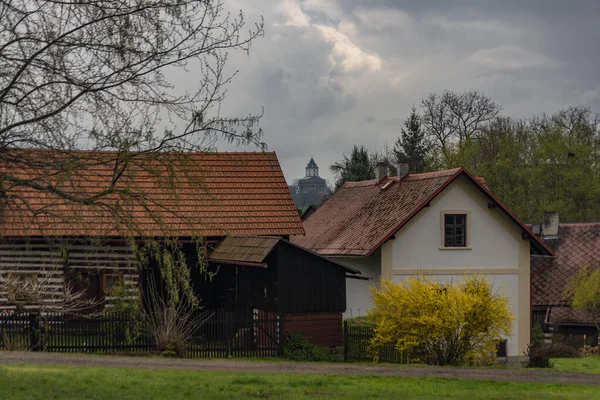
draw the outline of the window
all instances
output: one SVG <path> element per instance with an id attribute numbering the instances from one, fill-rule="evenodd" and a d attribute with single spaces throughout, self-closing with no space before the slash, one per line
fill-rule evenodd
<path id="1" fill-rule="evenodd" d="M 118 292 L 123 288 L 122 279 L 122 274 L 113 273 L 111 274 L 104 274 L 103 279 L 103 289 L 105 293 L 113 293 Z"/>
<path id="2" fill-rule="evenodd" d="M 467 214 L 444 214 L 444 247 L 467 247 Z"/>

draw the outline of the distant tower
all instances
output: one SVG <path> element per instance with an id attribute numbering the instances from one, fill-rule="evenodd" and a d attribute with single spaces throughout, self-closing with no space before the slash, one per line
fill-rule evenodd
<path id="1" fill-rule="evenodd" d="M 313 158 L 312 156 L 309 162 L 306 167 L 306 172 L 305 176 L 308 177 L 319 176 L 319 169 L 316 163 Z"/>
<path id="2" fill-rule="evenodd" d="M 329 190 L 327 186 L 327 182 L 319 176 L 319 168 L 313 158 L 311 158 L 305 169 L 305 177 L 298 179 L 298 192 L 293 194 L 293 197 L 297 207 L 306 207 L 310 205 L 318 205 L 323 196 L 329 193 Z"/>

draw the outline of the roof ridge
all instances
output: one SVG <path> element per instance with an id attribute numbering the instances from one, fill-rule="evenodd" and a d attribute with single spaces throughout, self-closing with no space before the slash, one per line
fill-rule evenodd
<path id="1" fill-rule="evenodd" d="M 404 179 L 417 180 L 433 179 L 446 176 L 451 176 L 458 172 L 462 168 L 454 168 L 452 169 L 447 169 L 435 171 L 432 171 L 414 174 L 410 174 Z M 344 183 L 344 186 L 353 187 L 361 187 L 365 186 L 374 185 L 379 182 L 377 179 L 368 179 L 370 180 L 352 181 L 348 181 Z M 398 180 L 398 176 L 389 176 L 383 179 L 394 179 Z"/>
<path id="2" fill-rule="evenodd" d="M 72 153 L 76 152 L 80 153 L 101 154 L 109 154 L 118 153 L 118 150 L 103 150 L 81 149 L 55 149 L 33 148 L 12 148 L 7 151 L 24 152 L 38 152 L 40 153 L 45 152 Z M 191 154 L 189 155 L 200 154 L 228 155 L 245 154 L 255 155 L 262 154 L 276 154 L 276 151 L 169 151 L 165 152 L 159 152 L 153 154 Z M 146 154 L 142 150 L 141 154 Z M 136 153 L 134 150 L 132 153 Z"/>
<path id="3" fill-rule="evenodd" d="M 445 176 L 451 176 L 459 171 L 462 168 L 455 168 L 451 169 L 446 169 L 442 170 L 425 172 L 421 173 L 414 174 L 410 174 L 406 177 L 414 180 L 427 179 L 431 179 L 440 177 Z"/>

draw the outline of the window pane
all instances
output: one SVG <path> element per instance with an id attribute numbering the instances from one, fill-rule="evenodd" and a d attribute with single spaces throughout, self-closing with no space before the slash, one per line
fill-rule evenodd
<path id="1" fill-rule="evenodd" d="M 466 214 L 446 214 L 444 217 L 444 246 L 449 247 L 462 247 L 466 246 Z"/>

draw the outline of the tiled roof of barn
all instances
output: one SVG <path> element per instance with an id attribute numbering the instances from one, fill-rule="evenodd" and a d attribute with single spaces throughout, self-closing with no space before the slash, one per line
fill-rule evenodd
<path id="1" fill-rule="evenodd" d="M 115 192 L 92 204 L 78 204 L 46 191 L 33 189 L 25 185 L 11 184 L 3 188 L 9 196 L 0 207 L 0 236 L 9 237 L 38 236 L 120 236 L 126 233 L 138 236 L 179 236 L 268 235 L 272 236 L 303 234 L 302 224 L 275 153 L 269 152 L 243 152 L 221 153 L 161 153 L 152 157 L 139 156 L 132 159 L 118 182 Z M 113 152 L 54 152 L 39 150 L 17 150 L 26 154 L 29 161 L 38 157 L 40 163 L 23 164 L 15 173 L 14 166 L 0 165 L 0 173 L 4 170 L 21 179 L 36 179 L 37 183 L 52 186 L 64 192 L 81 196 L 90 195 L 110 186 L 117 154 Z M 49 160 L 69 157 L 86 162 L 86 167 L 66 171 L 40 170 L 39 165 L 54 165 Z"/>
<path id="2" fill-rule="evenodd" d="M 258 264 L 263 263 L 267 257 L 279 243 L 284 243 L 290 246 L 300 249 L 307 254 L 311 254 L 316 257 L 326 260 L 328 264 L 334 265 L 343 268 L 347 272 L 353 274 L 360 274 L 360 271 L 347 266 L 300 247 L 280 237 L 267 237 L 247 236 L 243 237 L 227 236 L 210 251 L 208 259 L 211 262 L 217 263 L 225 261 L 229 263 L 235 264 L 236 262 Z"/>
<path id="3" fill-rule="evenodd" d="M 242 237 L 228 236 L 213 249 L 209 255 L 209 259 L 261 263 L 268 255 L 278 243 L 281 238 L 273 237 Z"/>
<path id="4" fill-rule="evenodd" d="M 292 240 L 299 245 L 324 255 L 339 255 L 368 256 L 376 250 L 439 193 L 459 176 L 464 175 L 494 202 L 527 233 L 535 247 L 540 249 L 541 253 L 551 254 L 550 250 L 490 192 L 482 178 L 476 178 L 463 168 L 408 175 L 399 180 L 395 178 L 386 178 L 379 182 L 374 180 L 346 183 L 313 214 L 304 224 L 305 236 L 294 236 Z"/>
<path id="5" fill-rule="evenodd" d="M 534 306 L 547 306 L 568 304 L 564 294 L 565 288 L 571 277 L 585 267 L 600 268 L 600 223 L 560 223 L 557 239 L 546 240 L 547 244 L 555 250 L 555 258 L 533 256 L 531 260 L 532 278 L 532 302 Z"/>

